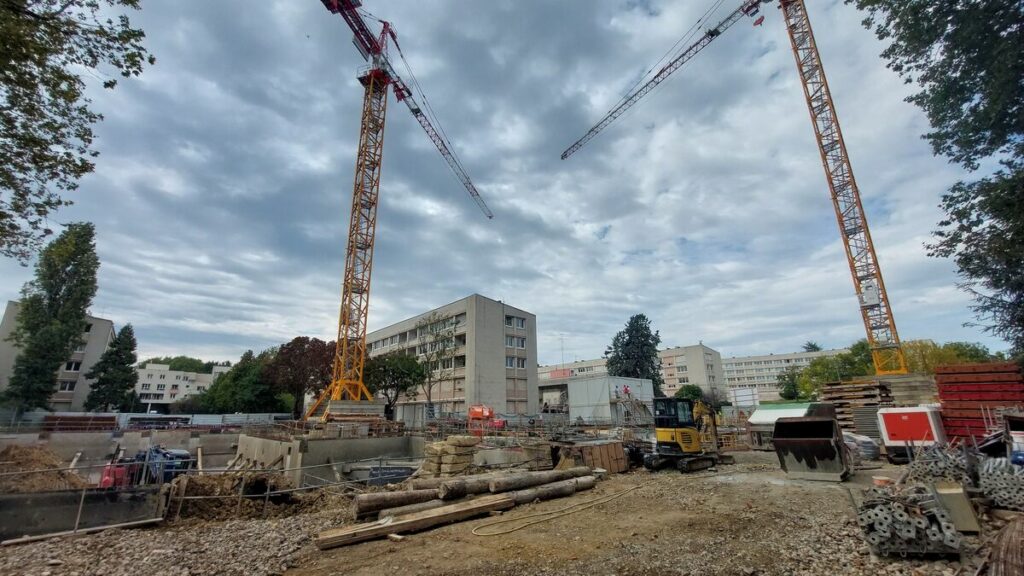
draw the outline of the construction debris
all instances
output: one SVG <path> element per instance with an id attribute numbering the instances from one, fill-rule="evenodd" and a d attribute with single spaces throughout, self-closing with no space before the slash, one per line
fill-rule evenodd
<path id="1" fill-rule="evenodd" d="M 1005 458 L 990 458 L 983 461 L 978 468 L 979 483 L 983 493 L 992 500 L 997 507 L 1020 511 L 1024 511 L 1024 468 L 1012 464 Z"/>
<path id="2" fill-rule="evenodd" d="M 476 446 L 481 442 L 480 438 L 475 436 L 454 435 L 448 437 L 445 441 L 428 444 L 424 450 L 425 459 L 420 470 L 420 477 L 424 478 L 441 477 L 449 477 L 465 473 L 469 470 L 473 463 L 473 458 L 476 451 Z"/>
<path id="3" fill-rule="evenodd" d="M 1018 576 L 1024 573 L 1024 517 L 1020 517 L 1004 526 L 995 539 L 991 547 L 989 576 Z"/>
<path id="4" fill-rule="evenodd" d="M 9 445 L 0 452 L 0 485 L 0 493 L 29 493 L 75 489 L 80 489 L 88 486 L 88 482 L 68 467 L 49 449 L 39 446 Z M 17 474 L 6 473 L 25 472 Z"/>
<path id="5" fill-rule="evenodd" d="M 347 501 L 347 497 L 329 494 L 321 490 L 296 492 L 288 477 L 278 473 L 261 472 L 257 473 L 179 476 L 170 483 L 171 502 L 169 507 L 175 518 L 196 518 L 206 520 L 226 520 L 240 518 L 265 518 L 287 517 L 324 506 L 328 500 Z"/>
<path id="6" fill-rule="evenodd" d="M 939 480 L 944 480 L 963 483 L 969 486 L 974 484 L 968 472 L 967 451 L 967 446 L 958 448 L 947 445 L 935 444 L 921 447 L 907 467 L 905 479 L 906 482 L 927 482 Z"/>
<path id="7" fill-rule="evenodd" d="M 959 554 L 962 536 L 955 528 L 947 511 L 943 508 L 933 492 L 921 485 L 897 486 L 890 485 L 865 489 L 863 502 L 858 506 L 858 522 L 873 553 L 883 556 L 917 554 Z"/>

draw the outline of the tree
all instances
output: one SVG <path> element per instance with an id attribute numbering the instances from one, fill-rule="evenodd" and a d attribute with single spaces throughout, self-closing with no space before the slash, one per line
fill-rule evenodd
<path id="1" fill-rule="evenodd" d="M 948 342 L 943 345 L 943 349 L 948 349 L 954 351 L 959 359 L 960 363 L 983 363 L 995 360 L 994 356 L 987 347 L 979 343 L 963 342 L 953 341 L 955 342 Z"/>
<path id="2" fill-rule="evenodd" d="M 389 420 L 394 420 L 394 408 L 399 398 L 421 386 L 426 379 L 428 370 L 413 356 L 400 352 L 393 352 L 368 359 L 365 365 L 364 374 L 364 382 L 375 396 L 383 396 L 385 400 L 385 414 Z"/>
<path id="3" fill-rule="evenodd" d="M 948 364 L 955 364 L 985 362 L 991 361 L 993 357 L 985 346 L 976 343 L 960 342 L 949 342 L 940 346 L 931 340 L 912 340 L 903 343 L 904 352 L 908 365 L 908 370 L 913 373 L 934 374 L 937 366 Z"/>
<path id="4" fill-rule="evenodd" d="M 993 172 L 973 181 L 959 181 L 942 198 L 941 206 L 947 214 L 934 233 L 937 242 L 928 246 L 930 256 L 954 258 L 961 279 L 960 287 L 974 296 L 973 312 L 986 330 L 1009 341 L 1016 353 L 1024 352 L 1024 256 L 1019 245 L 1024 233 L 1024 82 L 1019 81 L 1024 75 L 1024 5 L 1018 0 L 979 0 L 971 2 L 937 2 L 894 0 L 846 0 L 869 14 L 863 23 L 888 45 L 881 54 L 907 83 L 917 83 L 922 89 L 907 99 L 924 110 L 933 130 L 926 135 L 936 155 L 943 155 L 972 172 L 998 166 Z"/>
<path id="5" fill-rule="evenodd" d="M 630 318 L 624 329 L 616 334 L 610 346 L 605 353 L 608 375 L 647 379 L 652 381 L 655 397 L 665 397 L 662 391 L 663 379 L 660 372 L 660 359 L 657 352 L 661 341 L 658 331 L 652 332 L 650 320 L 643 314 L 636 314 Z"/>
<path id="6" fill-rule="evenodd" d="M 808 341 L 803 344 L 802 348 L 804 352 L 817 352 L 822 350 L 820 345 L 813 341 Z"/>
<path id="7" fill-rule="evenodd" d="M 870 347 L 865 339 L 861 339 L 849 347 L 849 351 L 832 356 L 822 356 L 814 359 L 800 371 L 797 377 L 797 384 L 800 398 L 815 398 L 825 384 L 829 382 L 836 382 L 874 374 L 874 367 Z"/>
<path id="8" fill-rule="evenodd" d="M 268 376 L 267 368 L 276 354 L 276 349 L 272 348 L 257 355 L 251 350 L 245 352 L 238 362 L 227 372 L 219 376 L 205 393 L 200 395 L 205 409 L 212 413 L 223 413 L 244 412 L 253 413 L 287 411 L 292 406 L 284 406 L 282 401 L 278 396 L 278 390 Z"/>
<path id="9" fill-rule="evenodd" d="M 134 399 L 134 388 L 138 380 L 138 374 L 134 366 L 137 360 L 136 349 L 137 343 L 131 324 L 127 324 L 117 334 L 110 346 L 102 355 L 100 359 L 84 377 L 97 380 L 92 386 L 84 406 L 87 411 L 118 409 L 124 411 L 131 410 Z"/>
<path id="10" fill-rule="evenodd" d="M 146 63 L 153 64 L 156 60 L 142 47 L 143 31 L 132 27 L 126 14 L 111 14 L 111 9 L 139 9 L 139 0 L 7 0 L 0 3 L 0 37 L 4 40 L 0 61 L 0 167 L 0 254 L 26 261 L 52 231 L 45 224 L 55 210 L 71 203 L 61 195 L 75 191 L 80 178 L 94 170 L 92 159 L 99 153 L 91 149 L 93 138 L 92 126 L 103 116 L 90 108 L 91 100 L 85 96 L 84 75 L 103 79 L 103 88 L 113 89 L 118 81 L 107 73 L 112 71 L 124 77 L 138 76 Z"/>
<path id="11" fill-rule="evenodd" d="M 789 400 L 794 400 L 798 398 L 800 394 L 799 385 L 798 385 L 800 369 L 794 366 L 789 366 L 777 376 L 777 385 L 779 389 L 779 394 L 782 399 Z"/>
<path id="12" fill-rule="evenodd" d="M 2 399 L 7 403 L 23 410 L 48 407 L 48 402 L 56 387 L 57 373 L 76 347 L 82 343 L 82 335 L 87 328 L 86 312 L 96 292 L 99 261 L 95 250 L 93 225 L 88 223 L 69 224 L 64 231 L 43 250 L 35 267 L 35 278 L 22 289 L 19 313 L 11 339 L 21 351 L 14 362 L 13 373 Z"/>
<path id="13" fill-rule="evenodd" d="M 435 311 L 416 323 L 417 338 L 419 343 L 417 353 L 422 357 L 422 361 L 426 369 L 426 376 L 419 387 L 425 396 L 428 417 L 434 417 L 433 392 L 440 383 L 453 378 L 454 371 L 454 359 L 458 344 L 456 340 L 456 332 L 458 328 L 458 320 L 454 317 L 444 317 Z"/>
<path id="14" fill-rule="evenodd" d="M 303 412 L 303 400 L 307 393 L 319 394 L 331 381 L 335 350 L 333 341 L 329 343 L 315 338 L 300 336 L 279 347 L 276 355 L 268 365 L 266 375 L 279 391 L 289 394 L 292 399 L 291 413 L 296 420 L 301 419 Z"/>
<path id="15" fill-rule="evenodd" d="M 703 397 L 703 391 L 698 385 L 692 384 L 686 384 L 679 388 L 673 396 L 677 399 L 687 399 L 693 401 L 701 400 Z"/>

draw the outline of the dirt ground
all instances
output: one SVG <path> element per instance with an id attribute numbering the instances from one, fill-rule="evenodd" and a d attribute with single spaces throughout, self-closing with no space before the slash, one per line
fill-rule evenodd
<path id="1" fill-rule="evenodd" d="M 377 576 L 382 573 L 421 575 L 516 575 L 520 574 L 661 575 L 904 574 L 914 576 L 953 575 L 961 566 L 957 559 L 922 561 L 873 559 L 861 541 L 848 490 L 870 485 L 872 475 L 898 476 L 898 467 L 858 472 L 852 481 L 842 484 L 791 480 L 780 470 L 774 453 L 737 453 L 737 465 L 685 476 L 675 472 L 650 473 L 642 470 L 609 478 L 591 491 L 569 498 L 521 506 L 500 516 L 459 523 L 408 536 L 401 542 L 382 540 L 302 555 L 288 576 L 331 576 L 341 573 L 352 576 Z M 610 495 L 634 486 L 642 486 L 607 503 L 500 536 L 476 536 L 471 530 L 498 520 L 523 518 L 600 496 Z M 518 522 L 493 527 L 497 529 L 515 527 Z"/>
<path id="2" fill-rule="evenodd" d="M 0 493 L 18 493 L 41 492 L 55 490 L 78 489 L 87 485 L 86 480 L 73 472 L 63 469 L 67 466 L 49 449 L 39 446 L 31 446 L 9 445 L 0 452 L 0 473 L 5 473 L 0 478 Z M 34 470 L 46 470 L 43 472 L 23 473 Z"/>

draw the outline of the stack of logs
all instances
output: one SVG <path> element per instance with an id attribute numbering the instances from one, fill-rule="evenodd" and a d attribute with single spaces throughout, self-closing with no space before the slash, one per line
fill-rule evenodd
<path id="1" fill-rule="evenodd" d="M 358 520 L 371 520 L 361 524 L 322 532 L 316 539 L 316 545 L 321 549 L 342 546 L 370 539 L 419 530 L 536 501 L 570 496 L 581 490 L 592 489 L 597 482 L 589 467 L 575 467 L 564 470 L 492 473 L 454 478 L 415 479 L 409 482 L 409 490 L 360 494 L 353 498 L 353 515 Z"/>
<path id="2" fill-rule="evenodd" d="M 449 477 L 465 473 L 472 466 L 477 444 L 481 441 L 479 437 L 466 435 L 454 435 L 448 437 L 445 441 L 428 444 L 424 450 L 425 459 L 419 475 L 424 478 Z"/>

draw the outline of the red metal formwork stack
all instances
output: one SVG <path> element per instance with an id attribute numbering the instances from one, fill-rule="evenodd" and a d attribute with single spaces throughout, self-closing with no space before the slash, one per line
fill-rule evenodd
<path id="1" fill-rule="evenodd" d="M 1024 376 L 1020 366 L 1015 363 L 986 363 L 980 364 L 945 365 L 937 367 L 935 377 L 940 399 L 943 424 L 948 437 L 964 439 L 971 437 L 980 438 L 988 433 L 992 423 L 985 421 L 1005 408 L 1024 407 Z"/>

